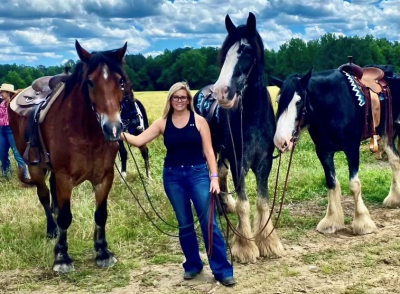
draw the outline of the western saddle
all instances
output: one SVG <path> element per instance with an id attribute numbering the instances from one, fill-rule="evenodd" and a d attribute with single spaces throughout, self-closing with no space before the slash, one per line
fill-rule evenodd
<path id="1" fill-rule="evenodd" d="M 53 76 L 47 76 L 41 77 L 32 82 L 32 85 L 18 92 L 12 99 L 10 106 L 12 110 L 20 115 L 27 117 L 28 121 L 24 132 L 24 136 L 27 143 L 27 146 L 23 155 L 24 161 L 30 165 L 37 165 L 43 162 L 49 168 L 51 169 L 51 165 L 48 152 L 47 151 L 41 134 L 39 124 L 43 122 L 46 115 L 51 106 L 64 89 L 64 84 L 69 76 L 70 76 L 69 67 L 65 67 L 64 73 Z"/>
<path id="2" fill-rule="evenodd" d="M 365 127 L 363 137 L 365 139 L 371 136 L 370 145 L 370 152 L 378 152 L 378 136 L 375 129 L 380 125 L 381 119 L 381 108 L 383 108 L 385 112 L 384 118 L 387 135 L 390 143 L 393 135 L 392 99 L 391 93 L 388 84 L 384 79 L 385 73 L 380 68 L 374 67 L 367 67 L 363 68 L 353 63 L 353 58 L 349 55 L 349 63 L 341 65 L 338 69 L 341 71 L 351 75 L 358 87 L 365 97 Z M 381 101 L 380 97 L 384 99 Z"/>

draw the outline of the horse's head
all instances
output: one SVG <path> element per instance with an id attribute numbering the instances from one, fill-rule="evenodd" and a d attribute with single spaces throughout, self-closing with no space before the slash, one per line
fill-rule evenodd
<path id="1" fill-rule="evenodd" d="M 284 82 L 276 78 L 272 78 L 273 82 L 276 86 L 280 87 L 280 91 L 277 98 L 278 103 L 277 120 L 277 126 L 274 138 L 274 145 L 282 152 L 292 149 L 294 141 L 299 134 L 298 133 L 304 125 L 305 115 L 305 111 L 311 111 L 311 106 L 306 92 L 312 73 L 312 68 L 307 74 L 302 77 L 298 75 L 290 75 Z"/>
<path id="2" fill-rule="evenodd" d="M 225 24 L 228 34 L 222 46 L 220 54 L 220 63 L 221 71 L 218 79 L 214 86 L 214 92 L 217 96 L 219 105 L 225 108 L 236 108 L 238 99 L 245 89 L 252 73 L 256 72 L 255 67 L 264 65 L 264 48 L 261 38 L 256 29 L 256 19 L 253 13 L 249 13 L 246 25 L 235 26 L 228 15 L 226 15 Z"/>
<path id="3" fill-rule="evenodd" d="M 106 140 L 111 141 L 119 140 L 122 129 L 120 114 L 120 107 L 124 93 L 130 87 L 130 83 L 125 74 L 123 68 L 123 60 L 127 47 L 127 43 L 122 47 L 115 50 L 95 52 L 90 53 L 80 46 L 77 40 L 75 46 L 79 57 L 83 64 L 82 83 L 82 88 L 87 98 L 90 99 L 93 109 L 97 115 Z"/>
<path id="4" fill-rule="evenodd" d="M 121 113 L 120 113 L 124 131 L 128 131 L 129 133 L 133 134 L 135 130 L 139 129 L 138 128 L 141 124 L 140 119 L 140 115 L 135 104 L 135 100 L 134 96 L 133 91 L 128 91 L 130 92 L 126 92 L 123 98 L 121 105 Z"/>

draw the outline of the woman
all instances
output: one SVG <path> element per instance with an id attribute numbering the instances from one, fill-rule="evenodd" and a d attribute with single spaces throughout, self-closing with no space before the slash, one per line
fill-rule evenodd
<path id="1" fill-rule="evenodd" d="M 176 215 L 179 225 L 179 236 L 181 247 L 186 258 L 183 264 L 184 272 L 184 279 L 192 279 L 203 270 L 203 263 L 199 254 L 199 248 L 193 224 L 194 220 L 191 208 L 191 200 L 199 218 L 205 244 L 208 251 L 208 223 L 210 196 L 210 192 L 220 193 L 215 155 L 212 148 L 210 130 L 208 124 L 205 119 L 194 112 L 193 99 L 187 84 L 179 81 L 170 88 L 164 110 L 163 117 L 155 121 L 151 126 L 138 136 L 134 136 L 128 133 L 121 133 L 121 139 L 136 147 L 141 146 L 153 140 L 162 134 L 167 151 L 164 163 L 163 178 L 164 188 Z M 209 263 L 215 278 L 226 286 L 233 286 L 235 282 L 233 275 L 233 266 L 227 261 L 226 246 L 214 215 L 212 254 L 209 258 Z M 208 168 L 212 174 L 208 174 Z"/>
<path id="2" fill-rule="evenodd" d="M 2 175 L 7 178 L 10 176 L 11 170 L 11 164 L 8 155 L 8 151 L 11 146 L 12 152 L 13 150 L 14 157 L 17 162 L 18 167 L 20 171 L 23 169 L 24 177 L 28 178 L 28 170 L 25 164 L 23 159 L 19 153 L 16 147 L 13 135 L 9 124 L 7 108 L 10 102 L 12 95 L 15 94 L 14 86 L 11 84 L 3 83 L 0 87 L 0 96 L 1 100 L 0 107 L 0 156 Z"/>

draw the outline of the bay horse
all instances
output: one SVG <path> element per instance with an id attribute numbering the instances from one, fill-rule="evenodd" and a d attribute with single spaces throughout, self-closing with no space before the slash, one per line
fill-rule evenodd
<path id="1" fill-rule="evenodd" d="M 253 13 L 249 13 L 246 24 L 235 27 L 228 14 L 225 19 L 225 26 L 228 33 L 220 51 L 220 76 L 214 85 L 208 86 L 198 91 L 194 98 L 195 111 L 204 116 L 208 115 L 203 108 L 205 96 L 204 92 L 212 91 L 212 96 L 218 104 L 214 118 L 209 121 L 214 149 L 219 155 L 219 161 L 225 161 L 229 162 L 233 180 L 237 194 L 237 203 L 227 191 L 227 181 L 228 171 L 223 164 L 219 171 L 219 178 L 223 201 L 230 212 L 237 212 L 239 219 L 237 230 L 243 238 L 235 235 L 232 248 L 232 254 L 241 263 L 255 262 L 259 256 L 274 257 L 281 257 L 284 253 L 284 249 L 271 222 L 264 228 L 270 214 L 268 188 L 268 178 L 272 167 L 274 146 L 273 141 L 276 126 L 274 113 L 270 97 L 266 87 L 265 78 L 264 49 L 262 40 L 256 28 L 256 19 Z M 256 176 L 258 197 L 253 236 L 250 220 L 250 205 L 245 189 L 245 178 L 250 168 Z"/>
<path id="2" fill-rule="evenodd" d="M 149 123 L 146 111 L 143 104 L 139 100 L 134 97 L 133 91 L 130 91 L 125 94 L 121 106 L 121 118 L 123 126 L 123 131 L 129 132 L 131 134 L 136 136 L 140 134 L 149 127 Z M 117 143 L 119 143 L 119 152 L 121 160 L 121 173 L 122 177 L 126 178 L 127 155 L 128 155 L 124 142 L 121 140 Z M 145 163 L 146 175 L 148 179 L 152 179 L 151 176 L 149 160 L 149 151 L 147 145 L 139 147 L 140 151 Z"/>
<path id="3" fill-rule="evenodd" d="M 113 254 L 108 248 L 105 230 L 107 219 L 107 198 L 113 182 L 114 174 L 114 163 L 117 153 L 122 126 L 120 118 L 120 108 L 125 87 L 130 87 L 130 83 L 123 69 L 123 60 L 127 47 L 127 43 L 119 49 L 88 53 L 76 39 L 75 46 L 80 60 L 74 71 L 65 82 L 65 87 L 59 98 L 55 100 L 48 112 L 40 128 L 44 144 L 48 152 L 51 166 L 41 163 L 28 166 L 31 179 L 28 184 L 36 186 L 37 194 L 46 214 L 47 222 L 47 235 L 54 238 L 59 235 L 54 250 L 55 259 L 53 266 L 53 271 L 66 273 L 74 270 L 73 261 L 68 253 L 67 236 L 67 231 L 72 221 L 71 204 L 71 193 L 73 188 L 87 180 L 93 185 L 96 200 L 94 240 L 94 246 L 96 253 L 96 262 L 98 267 L 110 267 L 117 261 Z M 19 115 L 9 108 L 10 125 L 12 129 L 19 152 L 23 154 L 27 145 L 24 135 L 28 122 L 28 118 Z M 59 210 L 56 214 L 57 222 L 53 220 L 49 192 L 45 176 L 51 170 L 50 182 L 51 194 L 54 201 L 53 205 Z"/>
<path id="4" fill-rule="evenodd" d="M 349 186 L 355 202 L 355 214 L 352 224 L 353 234 L 358 235 L 367 234 L 376 230 L 376 226 L 370 216 L 369 212 L 362 199 L 361 188 L 361 182 L 358 176 L 360 160 L 360 143 L 363 135 L 365 123 L 365 105 L 360 107 L 360 101 L 349 84 L 346 76 L 338 69 L 324 71 L 313 73 L 311 69 L 306 75 L 292 74 L 284 82 L 276 78 L 272 79 L 273 83 L 281 88 L 278 97 L 277 126 L 274 142 L 277 148 L 282 152 L 291 150 L 293 146 L 293 135 L 297 130 L 300 124 L 301 128 L 307 127 L 310 135 L 315 145 L 317 155 L 323 167 L 328 191 L 328 205 L 325 217 L 317 224 L 317 231 L 324 233 L 333 233 L 344 228 L 344 217 L 341 202 L 341 188 L 335 172 L 334 161 L 334 154 L 342 150 L 347 158 L 349 170 Z M 393 180 L 389 194 L 384 201 L 385 205 L 395 207 L 400 205 L 400 164 L 399 151 L 396 147 L 395 141 L 399 139 L 400 127 L 399 122 L 394 127 L 393 143 L 389 144 L 385 124 L 381 123 L 377 130 L 384 143 L 384 149 L 388 155 L 393 174 Z M 400 118 L 400 77 L 386 75 L 385 79 L 391 90 L 393 99 L 392 116 Z M 386 121 L 382 113 L 380 122 Z"/>

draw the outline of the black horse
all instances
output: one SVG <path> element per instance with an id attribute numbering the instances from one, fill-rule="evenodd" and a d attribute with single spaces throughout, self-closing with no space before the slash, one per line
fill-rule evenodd
<path id="1" fill-rule="evenodd" d="M 143 105 L 139 100 L 135 98 L 133 92 L 128 92 L 124 97 L 121 106 L 121 114 L 120 114 L 124 131 L 134 135 L 140 135 L 143 131 L 149 127 L 148 117 L 145 109 Z M 121 173 L 124 178 L 126 178 L 127 155 L 127 151 L 123 143 L 123 141 L 119 141 L 119 151 L 121 162 Z M 151 179 L 151 175 L 149 161 L 149 151 L 147 145 L 144 145 L 139 148 L 145 163 L 146 175 L 148 179 Z"/>
<path id="2" fill-rule="evenodd" d="M 373 232 L 376 228 L 364 203 L 361 196 L 361 183 L 358 176 L 360 159 L 360 142 L 365 137 L 364 128 L 366 124 L 365 106 L 360 99 L 366 99 L 353 87 L 347 75 L 340 70 L 336 69 L 313 73 L 311 69 L 306 75 L 291 75 L 283 82 L 278 79 L 273 78 L 274 84 L 281 88 L 278 98 L 277 128 L 274 140 L 275 146 L 283 152 L 291 149 L 293 145 L 293 135 L 299 127 L 303 128 L 307 126 L 311 137 L 316 147 L 316 153 L 324 169 L 328 191 L 328 205 L 326 215 L 318 224 L 317 230 L 323 233 L 333 233 L 344 228 L 344 217 L 341 202 L 341 189 L 335 173 L 334 160 L 334 154 L 339 151 L 343 151 L 347 158 L 349 169 L 350 189 L 355 201 L 355 214 L 352 225 L 354 234 L 365 234 Z M 377 132 L 381 137 L 393 172 L 393 181 L 389 194 L 383 202 L 388 206 L 395 207 L 400 205 L 400 161 L 398 149 L 400 129 L 400 122 L 396 123 L 400 110 L 400 76 L 386 72 L 385 79 L 391 89 L 393 100 L 392 106 L 393 140 L 388 140 L 392 135 L 387 132 L 389 112 L 383 110 Z"/>
<path id="3" fill-rule="evenodd" d="M 255 262 L 257 257 L 261 256 L 278 257 L 283 255 L 284 250 L 275 230 L 270 234 L 273 229 L 271 221 L 263 231 L 259 233 L 264 227 L 270 214 L 268 188 L 268 178 L 272 167 L 274 146 L 273 141 L 276 124 L 270 97 L 265 82 L 264 47 L 260 36 L 256 29 L 256 18 L 251 12 L 248 17 L 246 25 L 235 26 L 227 14 L 225 24 L 228 34 L 222 46 L 220 53 L 220 76 L 215 84 L 204 88 L 197 92 L 194 98 L 195 109 L 201 115 L 207 118 L 210 125 L 215 152 L 219 154 L 219 162 L 228 161 L 230 166 L 234 183 L 238 197 L 237 203 L 231 196 L 224 196 L 223 200 L 229 210 L 237 212 L 239 219 L 238 230 L 245 238 L 235 236 L 232 253 L 240 263 Z M 250 205 L 245 190 L 245 177 L 251 167 L 256 177 L 258 201 L 254 224 L 255 242 L 250 240 L 253 236 L 250 221 Z M 219 172 L 221 191 L 227 192 L 227 179 L 228 171 L 222 164 Z M 212 100 L 218 101 L 213 105 Z"/>

